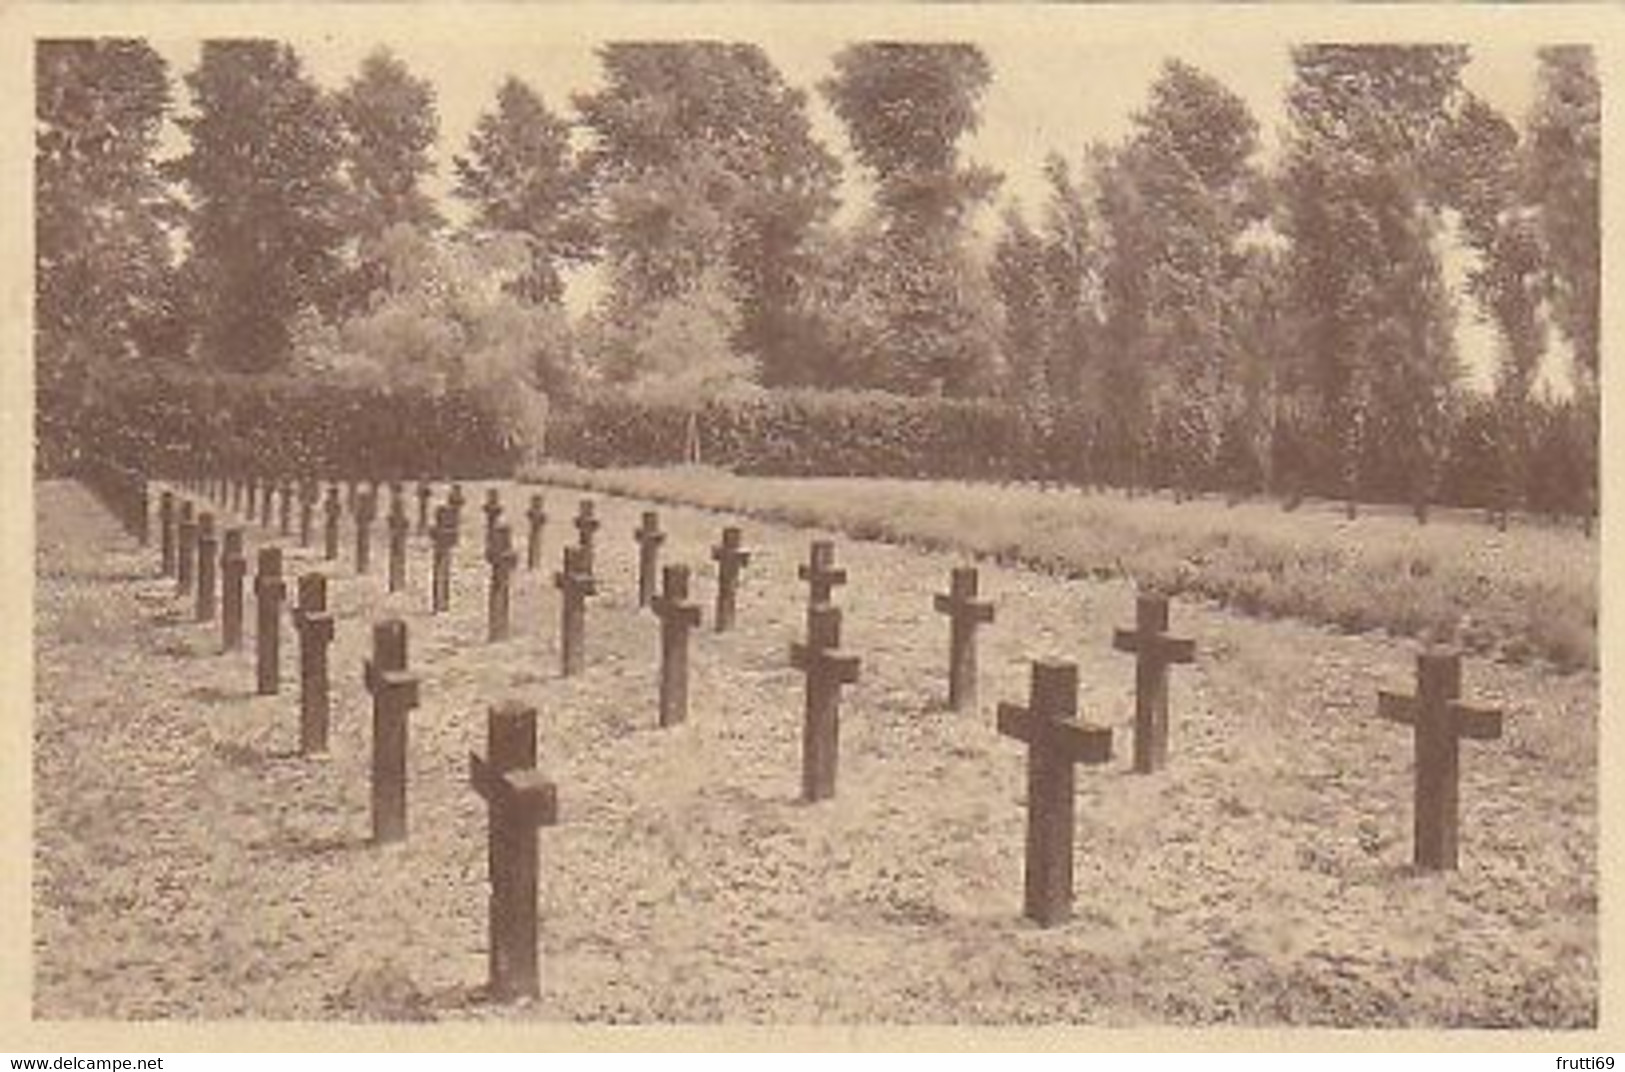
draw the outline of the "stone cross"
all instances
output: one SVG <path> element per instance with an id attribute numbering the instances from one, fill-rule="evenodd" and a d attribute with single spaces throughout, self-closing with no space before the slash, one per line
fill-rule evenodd
<path id="1" fill-rule="evenodd" d="M 293 611 L 293 624 L 299 638 L 300 658 L 300 750 L 303 755 L 321 754 L 327 752 L 330 711 L 330 690 L 328 649 L 334 637 L 334 617 L 327 606 L 327 579 L 323 574 L 313 572 L 301 575 L 298 582 L 297 605 Z"/>
<path id="2" fill-rule="evenodd" d="M 376 515 L 376 493 L 362 488 L 357 495 L 354 514 L 355 534 L 355 549 L 356 570 L 358 574 L 364 575 L 370 572 L 371 527 Z"/>
<path id="3" fill-rule="evenodd" d="M 461 513 L 466 500 L 461 483 L 453 483 L 446 504 L 451 508 L 451 520 L 454 531 L 460 535 Z"/>
<path id="4" fill-rule="evenodd" d="M 809 585 L 809 605 L 821 605 L 829 603 L 835 587 L 843 585 L 847 582 L 847 572 L 834 566 L 835 550 L 833 542 L 828 540 L 813 540 L 810 546 L 809 562 L 798 567 L 798 577 Z"/>
<path id="5" fill-rule="evenodd" d="M 659 529 L 658 514 L 654 511 L 644 511 L 638 528 L 632 534 L 639 548 L 638 563 L 638 607 L 648 607 L 654 595 L 657 565 L 660 548 L 666 537 Z"/>
<path id="6" fill-rule="evenodd" d="M 226 530 L 220 559 L 221 593 L 222 647 L 225 652 L 239 650 L 242 645 L 244 595 L 243 584 L 247 566 L 243 545 L 243 531 L 235 527 Z"/>
<path id="7" fill-rule="evenodd" d="M 1461 739 L 1494 740 L 1502 735 L 1503 717 L 1499 710 L 1471 706 L 1460 702 L 1461 657 L 1455 652 L 1429 651 L 1417 656 L 1417 693 L 1414 697 L 1379 691 L 1378 712 L 1381 718 L 1414 727 L 1415 751 L 1414 812 L 1414 864 L 1420 870 L 1456 869 L 1458 861 L 1459 797 L 1459 743 Z"/>
<path id="8" fill-rule="evenodd" d="M 485 519 L 485 545 L 488 552 L 491 546 L 491 542 L 495 528 L 501 521 L 503 510 L 499 489 L 489 487 L 482 509 Z"/>
<path id="9" fill-rule="evenodd" d="M 661 624 L 661 652 L 658 711 L 660 727 L 676 725 L 686 720 L 688 710 L 689 646 L 690 632 L 700 626 L 701 614 L 699 606 L 689 602 L 689 569 L 682 565 L 666 565 L 662 572 L 662 590 L 659 595 L 651 597 L 651 605 Z"/>
<path id="10" fill-rule="evenodd" d="M 582 499 L 579 504 L 577 516 L 574 523 L 578 533 L 578 541 L 581 552 L 581 567 L 583 571 L 590 574 L 594 568 L 594 547 L 595 535 L 602 523 L 595 515 L 595 502 L 590 499 Z"/>
<path id="11" fill-rule="evenodd" d="M 354 514 L 358 489 L 358 482 L 354 479 L 345 480 L 344 507 L 347 512 Z"/>
<path id="12" fill-rule="evenodd" d="M 261 487 L 260 522 L 261 527 L 267 529 L 271 528 L 273 523 L 274 501 L 273 497 L 275 489 L 272 481 L 266 478 Z"/>
<path id="13" fill-rule="evenodd" d="M 257 478 L 250 477 L 245 480 L 243 514 L 245 519 L 250 525 L 254 522 L 258 507 L 258 489 Z"/>
<path id="14" fill-rule="evenodd" d="M 808 609 L 808 640 L 791 644 L 791 664 L 805 674 L 806 682 L 803 734 L 802 793 L 804 801 L 813 802 L 834 797 L 838 759 L 840 687 L 857 682 L 860 669 L 860 657 L 840 650 L 841 611 L 824 602 Z"/>
<path id="15" fill-rule="evenodd" d="M 1111 760 L 1111 728 L 1086 725 L 1077 721 L 1078 677 L 1075 663 L 1039 660 L 1032 667 L 1029 707 L 1000 703 L 997 714 L 998 732 L 1027 743 L 1027 818 L 1024 915 L 1044 927 L 1053 926 L 1070 918 L 1073 894 L 1073 850 L 1075 819 L 1074 764 L 1103 764 Z"/>
<path id="16" fill-rule="evenodd" d="M 279 630 L 282 609 L 286 594 L 286 585 L 282 573 L 282 551 L 275 546 L 259 550 L 254 586 L 256 598 L 256 669 L 257 691 L 259 695 L 273 695 L 279 690 L 280 635 Z"/>
<path id="17" fill-rule="evenodd" d="M 419 681 L 407 668 L 407 625 L 399 619 L 390 619 L 374 625 L 373 654 L 364 664 L 364 682 L 373 699 L 372 810 L 373 842 L 380 844 L 404 840 L 407 829 L 407 796 L 408 713 L 419 705 Z"/>
<path id="18" fill-rule="evenodd" d="M 311 542 L 313 509 L 317 500 L 318 490 L 315 482 L 307 478 L 299 481 L 299 547 L 308 548 Z"/>
<path id="19" fill-rule="evenodd" d="M 512 546 L 511 530 L 507 524 L 497 523 L 487 536 L 486 558 L 490 568 L 488 599 L 488 641 L 493 643 L 508 639 L 511 632 L 511 578 L 517 563 L 517 555 Z"/>
<path id="20" fill-rule="evenodd" d="M 449 504 L 439 506 L 435 512 L 435 523 L 431 532 L 432 550 L 431 603 L 432 613 L 438 614 L 448 611 L 450 606 L 452 555 L 458 539 L 455 510 Z"/>
<path id="21" fill-rule="evenodd" d="M 402 590 L 406 583 L 406 554 L 410 525 L 406 511 L 405 500 L 397 484 L 392 489 L 388 519 L 388 591 L 393 593 Z"/>
<path id="22" fill-rule="evenodd" d="M 739 527 L 729 526 L 722 530 L 721 543 L 712 548 L 711 555 L 718 567 L 718 584 L 716 592 L 714 626 L 716 633 L 725 632 L 733 628 L 736 618 L 738 584 L 741 570 L 750 563 L 751 553 L 741 548 L 742 534 Z"/>
<path id="23" fill-rule="evenodd" d="M 329 484 L 324 502 L 324 560 L 329 561 L 336 561 L 339 554 L 339 528 L 342 509 L 339 498 L 338 484 Z"/>
<path id="24" fill-rule="evenodd" d="M 976 627 L 994 621 L 994 607 L 990 601 L 978 599 L 979 574 L 975 567 L 954 567 L 951 574 L 949 594 L 935 594 L 933 602 L 936 611 L 947 616 L 950 621 L 949 670 L 949 707 L 957 712 L 976 707 L 978 670 L 976 643 Z"/>
<path id="25" fill-rule="evenodd" d="M 566 677 L 579 675 L 585 667 L 586 621 L 585 614 L 586 598 L 597 594 L 596 580 L 582 562 L 586 554 L 581 547 L 564 547 L 563 552 L 563 568 L 554 576 L 554 583 L 561 593 L 561 637 L 560 646 L 562 675 Z"/>
<path id="26" fill-rule="evenodd" d="M 526 514 L 528 525 L 528 532 L 526 556 L 526 566 L 528 571 L 535 571 L 540 563 L 543 531 L 547 517 L 544 509 L 543 496 L 539 494 L 532 494 Z"/>
<path id="27" fill-rule="evenodd" d="M 165 490 L 160 493 L 159 519 L 160 527 L 161 576 L 172 577 L 177 572 L 176 535 L 176 517 L 175 498 L 173 492 Z"/>
<path id="28" fill-rule="evenodd" d="M 470 784 L 488 804 L 489 938 L 488 967 L 490 996 L 498 1001 L 539 995 L 538 934 L 538 828 L 558 823 L 557 788 L 536 769 L 536 709 L 512 701 L 492 707 L 488 713 L 486 758 L 470 753 Z"/>
<path id="29" fill-rule="evenodd" d="M 230 481 L 230 502 L 232 511 L 241 514 L 242 495 L 244 488 L 242 478 L 232 477 Z"/>
<path id="30" fill-rule="evenodd" d="M 429 507 L 432 496 L 432 487 L 426 481 L 419 481 L 416 488 L 417 516 L 416 531 L 418 535 L 426 535 L 429 530 Z"/>
<path id="31" fill-rule="evenodd" d="M 291 535 L 292 521 L 292 504 L 294 489 L 292 481 L 283 478 L 278 487 L 278 531 L 283 538 Z"/>
<path id="32" fill-rule="evenodd" d="M 183 500 L 180 505 L 177 527 L 177 562 L 176 577 L 178 594 L 185 595 L 191 591 L 195 566 L 197 532 L 192 503 L 188 500 Z"/>
<path id="33" fill-rule="evenodd" d="M 214 515 L 206 510 L 198 518 L 197 543 L 195 619 L 200 622 L 214 620 L 216 605 L 216 575 L 218 547 Z"/>
<path id="34" fill-rule="evenodd" d="M 1137 597 L 1135 630 L 1115 630 L 1112 644 L 1117 651 L 1136 653 L 1136 703 L 1133 770 L 1137 773 L 1149 773 L 1162 769 L 1167 763 L 1169 727 L 1168 702 L 1168 667 L 1172 664 L 1186 664 L 1194 661 L 1195 652 L 1193 640 L 1168 636 L 1169 606 L 1166 596 L 1143 593 Z"/>

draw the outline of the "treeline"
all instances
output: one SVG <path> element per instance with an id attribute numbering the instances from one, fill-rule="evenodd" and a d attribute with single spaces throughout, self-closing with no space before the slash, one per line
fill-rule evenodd
<path id="1" fill-rule="evenodd" d="M 759 46 L 708 42 L 604 44 L 599 89 L 551 103 L 510 77 L 450 165 L 467 223 L 453 227 L 426 189 L 439 136 L 434 87 L 383 49 L 337 90 L 317 86 L 290 45 L 266 40 L 206 40 L 178 108 L 164 59 L 140 39 L 39 42 L 37 326 L 42 399 L 82 399 L 105 367 L 134 363 L 467 393 L 485 400 L 510 437 L 539 435 L 550 405 L 613 392 L 635 404 L 687 405 L 769 389 L 865 389 L 907 396 L 996 401 L 1049 446 L 1030 457 L 1087 482 L 1371 498 L 1455 502 L 1489 485 L 1502 509 L 1529 504 L 1561 459 L 1562 500 L 1584 514 L 1594 503 L 1598 365 L 1600 92 L 1589 47 L 1539 49 L 1531 113 L 1508 118 L 1464 87 L 1465 46 L 1305 45 L 1295 48 L 1280 153 L 1265 160 L 1247 103 L 1207 73 L 1170 59 L 1121 141 L 1051 155 L 1042 205 L 1003 204 L 992 233 L 978 223 L 1000 205 L 1001 176 L 963 155 L 995 71 L 975 44 L 854 43 L 839 51 L 816 91 L 839 120 L 873 198 L 849 224 L 837 221 L 843 162 L 814 134 L 808 90 L 788 84 Z M 1469 390 L 1455 340 L 1461 316 L 1487 320 L 1499 340 L 1491 392 Z M 604 283 L 595 305 L 572 318 L 561 301 L 570 273 L 592 264 Z M 1565 393 L 1546 398 L 1536 376 L 1549 350 L 1573 355 Z M 1447 284 L 1443 256 L 1459 244 L 1471 255 L 1462 293 Z M 186 139 L 180 156 L 158 160 L 162 124 L 173 114 Z"/>

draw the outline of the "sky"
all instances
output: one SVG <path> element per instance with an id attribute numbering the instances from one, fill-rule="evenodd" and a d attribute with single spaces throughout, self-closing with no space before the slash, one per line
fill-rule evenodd
<path id="1" fill-rule="evenodd" d="M 969 37 L 985 50 L 994 75 L 983 101 L 980 126 L 962 145 L 966 156 L 1005 175 L 994 208 L 1014 199 L 1032 217 L 1044 202 L 1042 161 L 1056 151 L 1077 167 L 1089 144 L 1123 138 L 1165 59 L 1178 57 L 1215 77 L 1243 98 L 1259 122 L 1264 159 L 1276 153 L 1285 121 L 1284 99 L 1291 75 L 1289 42 L 1246 40 L 1197 28 L 1169 35 L 1129 32 L 1083 34 L 1071 23 L 1022 18 L 1004 20 Z M 449 196 L 452 155 L 463 152 L 478 116 L 493 105 L 498 86 L 511 73 L 531 84 L 553 111 L 573 119 L 570 97 L 601 85 L 595 47 L 609 36 L 590 36 L 565 21 L 515 34 L 489 20 L 472 22 L 455 32 L 428 36 L 413 26 L 394 34 L 380 20 L 367 36 L 341 29 L 324 32 L 303 23 L 296 32 L 276 34 L 294 46 L 315 80 L 336 89 L 355 75 L 365 54 L 385 46 L 435 87 L 440 121 L 437 172 L 428 189 L 445 200 L 448 218 L 465 219 L 463 207 Z M 790 84 L 806 91 L 814 131 L 842 160 L 845 171 L 842 216 L 849 219 L 864 208 L 870 194 L 838 121 L 815 86 L 832 72 L 832 56 L 855 37 L 848 26 L 802 19 L 778 33 L 771 24 L 735 38 L 759 43 Z M 1535 44 L 1503 38 L 1471 43 L 1472 59 L 1462 76 L 1467 87 L 1521 122 L 1534 98 Z M 1494 362 L 1495 334 L 1465 299 L 1460 306 L 1458 338 L 1470 379 L 1483 382 Z M 170 63 L 178 111 L 190 106 L 179 78 L 198 62 L 199 39 L 153 35 L 152 42 Z M 1470 262 L 1466 253 L 1454 247 L 1445 252 L 1446 271 L 1457 287 Z M 598 287 L 590 275 L 573 282 L 568 300 L 579 308 Z M 178 130 L 171 130 L 165 141 L 171 153 L 184 149 Z M 1560 383 L 1561 356 L 1556 354 L 1547 381 Z M 986 210 L 983 227 L 995 217 Z"/>

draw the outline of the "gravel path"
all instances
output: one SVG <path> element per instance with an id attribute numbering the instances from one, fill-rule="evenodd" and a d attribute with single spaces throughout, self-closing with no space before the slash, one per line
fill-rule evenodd
<path id="1" fill-rule="evenodd" d="M 1133 659 L 1110 650 L 1111 628 L 1133 622 L 1133 589 L 982 564 L 982 586 L 999 617 L 982 635 L 982 709 L 973 716 L 944 711 L 947 622 L 930 608 L 955 558 L 876 543 L 841 541 L 846 646 L 863 657 L 862 678 L 843 701 L 838 799 L 812 807 L 798 803 L 801 676 L 787 666 L 786 645 L 800 630 L 805 589 L 794 577 L 811 532 L 750 522 L 738 632 L 710 633 L 711 545 L 724 518 L 697 510 L 662 507 L 667 561 L 688 561 L 708 627 L 694 638 L 691 721 L 665 732 L 655 728 L 656 620 L 635 608 L 633 529 L 643 504 L 599 496 L 601 597 L 589 606 L 589 672 L 576 680 L 557 677 L 555 570 L 578 493 L 550 490 L 543 571 L 517 575 L 513 640 L 484 644 L 485 566 L 476 560 L 483 488 L 470 488 L 451 615 L 427 615 L 427 542 L 413 539 L 410 592 L 384 593 L 382 526 L 370 578 L 354 578 L 347 549 L 329 596 L 338 620 L 331 756 L 299 759 L 292 639 L 284 633 L 284 694 L 255 698 L 251 654 L 218 655 L 218 628 L 192 623 L 173 587 L 75 484 L 37 485 L 35 1009 L 39 1018 L 529 1018 L 607 1022 L 689 1021 L 1504 1026 L 1592 1026 L 1597 1002 L 1597 676 L 1468 661 L 1465 696 L 1506 708 L 1505 738 L 1463 745 L 1462 868 L 1449 876 L 1410 872 L 1410 732 L 1375 718 L 1375 690 L 1413 688 L 1411 646 L 1176 603 L 1173 630 L 1196 638 L 1199 662 L 1173 671 L 1171 766 L 1156 776 L 1130 774 Z M 559 785 L 562 824 L 541 832 L 543 994 L 538 1002 L 496 1007 L 481 998 L 485 966 L 485 811 L 466 781 L 468 751 L 483 749 L 486 705 L 511 695 L 539 706 L 541 764 Z M 1047 656 L 1078 661 L 1085 718 L 1116 728 L 1116 761 L 1078 772 L 1077 919 L 1047 932 L 1020 920 L 1025 751 L 993 730 L 993 704 L 1026 698 L 1028 659 Z M 409 842 L 380 850 L 367 845 L 370 699 L 359 683 L 373 620 L 404 616 L 424 698 L 411 723 Z M 505 485 L 508 516 L 517 523 L 530 489 Z M 288 574 L 321 565 L 311 553 L 292 550 Z"/>

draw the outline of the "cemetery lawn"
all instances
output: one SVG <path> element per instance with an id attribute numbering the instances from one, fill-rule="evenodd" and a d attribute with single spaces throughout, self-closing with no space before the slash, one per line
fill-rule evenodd
<path id="1" fill-rule="evenodd" d="M 558 678 L 556 570 L 578 494 L 549 488 L 543 571 L 516 575 L 513 640 L 485 645 L 478 485 L 471 485 L 450 615 L 428 616 L 428 542 L 412 538 L 408 593 L 385 594 L 381 536 L 368 578 L 353 576 L 350 535 L 329 596 L 337 621 L 331 755 L 299 758 L 291 638 L 284 632 L 283 694 L 254 697 L 251 651 L 219 655 L 217 625 L 199 624 L 155 566 L 77 484 L 36 485 L 33 1001 L 36 1018 L 493 1019 L 524 1021 L 1495 1027 L 1594 1027 L 1598 996 L 1596 672 L 1472 658 L 1464 663 L 1464 698 L 1505 709 L 1505 737 L 1463 743 L 1461 870 L 1424 876 L 1410 870 L 1411 731 L 1376 718 L 1377 689 L 1413 690 L 1413 642 L 1234 614 L 1207 602 L 1174 600 L 1173 632 L 1195 638 L 1197 663 L 1172 670 L 1170 767 L 1152 777 L 1130 774 L 1133 660 L 1111 649 L 1112 628 L 1133 622 L 1133 585 L 984 563 L 981 586 L 998 616 L 981 634 L 981 710 L 944 711 L 947 624 L 930 606 L 960 554 L 870 541 L 840 541 L 845 645 L 863 658 L 862 678 L 843 698 L 837 799 L 811 807 L 798 802 L 802 682 L 786 655 L 802 624 L 804 589 L 794 577 L 813 532 L 752 520 L 736 632 L 709 632 L 715 571 L 708 552 L 727 516 L 664 506 L 664 561 L 690 563 L 708 627 L 693 637 L 690 721 L 669 731 L 655 728 L 657 621 L 635 607 L 633 529 L 646 502 L 600 496 L 600 596 L 589 605 L 587 674 Z M 541 831 L 541 998 L 505 1007 L 484 1001 L 486 811 L 467 781 L 469 751 L 484 749 L 486 705 L 511 696 L 538 705 L 542 766 L 558 784 L 561 824 Z M 1078 771 L 1075 920 L 1047 932 L 1020 919 L 1025 749 L 994 731 L 996 701 L 1025 701 L 1031 658 L 1076 660 L 1085 718 L 1115 728 L 1114 762 Z M 372 621 L 405 617 L 423 702 L 411 717 L 409 841 L 383 850 L 367 845 L 370 700 L 360 681 Z M 927 517 L 927 487 L 887 486 L 899 526 Z M 1014 540 L 1010 521 L 982 508 L 959 535 Z M 1058 506 L 1034 555 L 1057 554 L 1076 524 Z M 517 522 L 533 486 L 505 484 L 507 516 Z M 291 550 L 289 577 L 318 566 L 315 551 Z M 1432 554 L 1438 527 L 1417 536 L 1416 555 Z"/>
<path id="2" fill-rule="evenodd" d="M 889 479 L 748 477 L 702 467 L 590 469 L 549 462 L 526 474 L 542 481 L 749 514 L 764 520 L 832 529 L 852 536 L 954 550 L 1072 576 L 1137 578 L 1171 593 L 1210 599 L 1249 616 L 1296 618 L 1353 632 L 1381 630 L 1397 636 L 1444 640 L 1471 651 L 1517 661 L 1541 659 L 1563 669 L 1597 665 L 1598 544 L 1576 529 L 1516 518 L 1506 533 L 1498 533 L 1476 512 L 1437 509 L 1428 526 L 1418 526 L 1406 508 L 1364 506 L 1355 521 L 1345 520 L 1340 503 L 1310 502 L 1289 514 L 1273 501 L 1227 505 L 1219 498 L 1177 503 L 1165 495 L 1140 497 L 976 483 Z"/>

